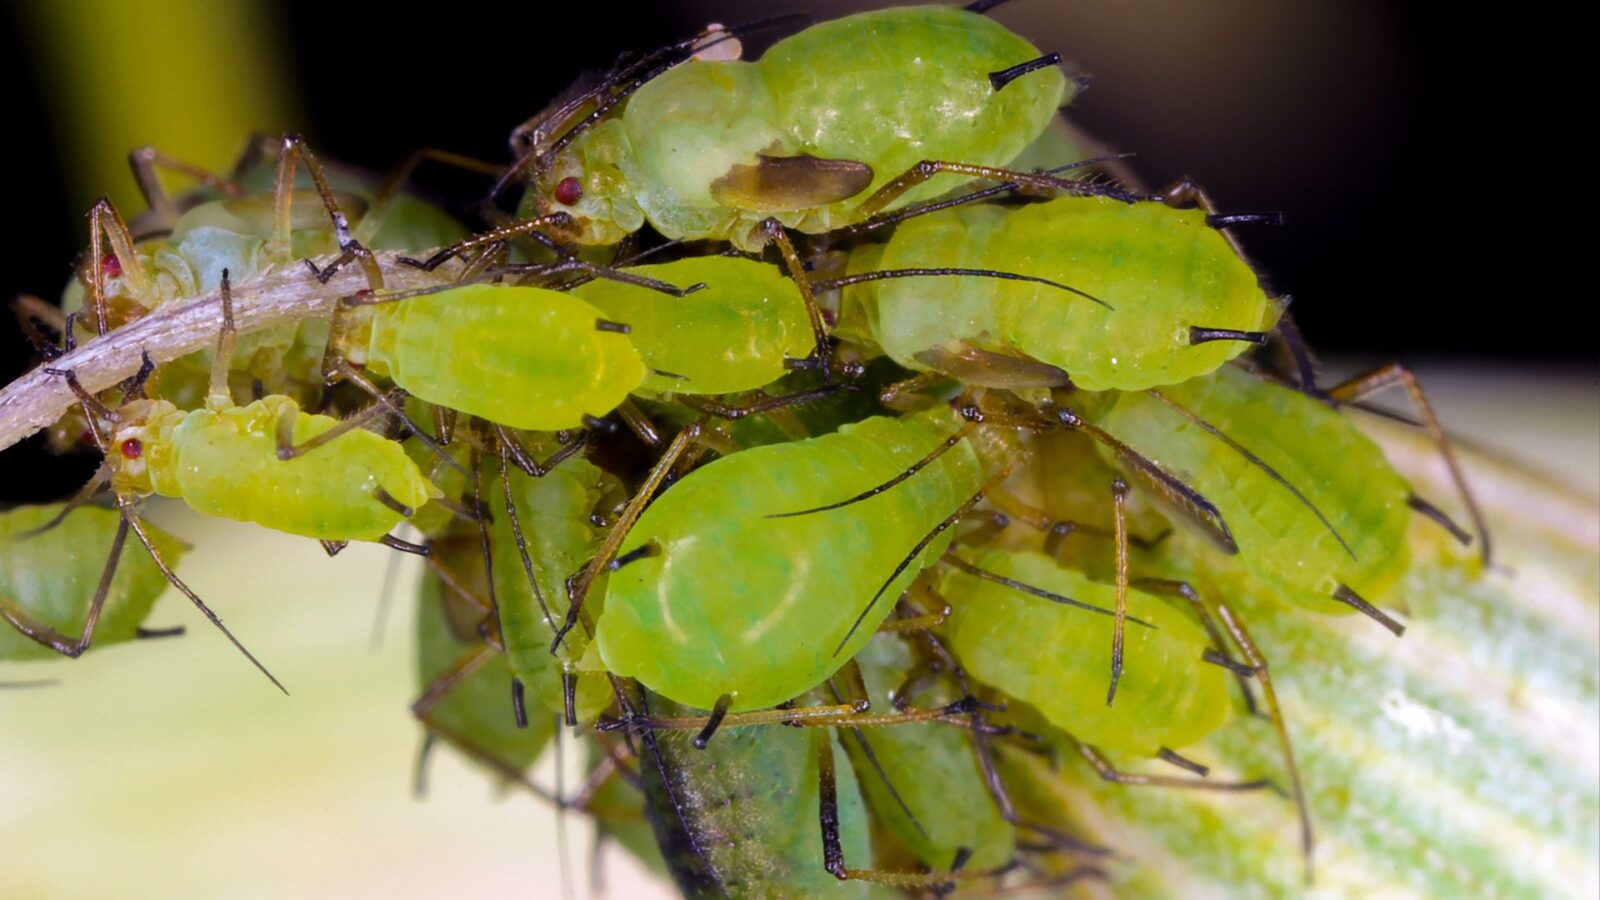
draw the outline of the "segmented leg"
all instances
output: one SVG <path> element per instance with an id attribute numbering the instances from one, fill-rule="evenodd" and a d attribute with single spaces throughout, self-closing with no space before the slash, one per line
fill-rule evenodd
<path id="1" fill-rule="evenodd" d="M 1127 773 L 1120 771 L 1097 749 L 1090 745 L 1079 742 L 1078 749 L 1103 780 L 1129 786 L 1155 786 L 1228 792 L 1241 792 L 1265 789 L 1278 789 L 1270 779 L 1259 779 L 1241 782 L 1230 782 L 1212 781 L 1206 779 Z"/>
<path id="2" fill-rule="evenodd" d="M 236 198 L 246 195 L 243 189 L 235 180 L 217 174 L 197 165 L 172 157 L 148 145 L 131 151 L 128 158 L 130 169 L 147 206 L 160 228 L 172 229 L 181 214 L 177 206 L 161 184 L 158 170 L 164 170 L 189 178 L 227 197 Z"/>
<path id="3" fill-rule="evenodd" d="M 125 545 L 130 525 L 126 514 L 120 521 L 80 634 L 77 638 L 71 638 L 52 627 L 37 621 L 12 598 L 0 593 L 0 615 L 20 633 L 40 644 L 70 658 L 76 658 L 89 649 Z"/>
<path id="4" fill-rule="evenodd" d="M 348 220 L 326 180 L 321 166 L 300 135 L 290 134 L 283 138 L 280 147 L 274 189 L 274 244 L 286 258 L 290 254 L 291 226 L 291 209 L 294 191 L 294 173 L 297 160 L 303 163 L 330 218 L 341 254 L 317 273 L 318 280 L 325 285 L 342 266 L 355 262 L 363 269 L 370 289 L 378 292 L 385 287 L 381 269 L 372 253 L 353 236 Z"/>
<path id="5" fill-rule="evenodd" d="M 89 288 L 88 306 L 95 314 L 97 333 L 104 336 L 110 329 L 110 313 L 105 295 L 105 281 L 108 276 L 119 275 L 134 301 L 147 310 L 154 305 L 151 282 L 137 255 L 132 234 L 120 213 L 108 197 L 102 197 L 94 203 L 89 212 L 90 232 L 88 284 Z M 110 243 L 112 253 L 109 257 L 104 254 L 104 243 Z"/>
<path id="6" fill-rule="evenodd" d="M 938 160 L 923 160 L 888 182 L 857 206 L 852 217 L 857 220 L 866 219 L 885 209 L 908 191 L 941 174 L 955 174 L 1001 182 L 1009 182 L 1020 186 L 1074 195 L 1101 196 L 1132 202 L 1138 198 L 1123 191 L 1100 184 L 1055 177 L 1047 174 L 1012 171 L 1004 168 Z"/>
<path id="7" fill-rule="evenodd" d="M 831 382 L 829 338 L 825 319 L 816 299 L 810 276 L 782 224 L 775 219 L 767 219 L 760 224 L 761 231 L 769 243 L 776 246 L 785 263 L 787 269 L 799 292 L 807 313 L 815 344 L 814 358 L 819 366 L 825 383 Z"/>
<path id="8" fill-rule="evenodd" d="M 1456 489 L 1466 507 L 1480 541 L 1480 554 L 1484 565 L 1489 566 L 1492 558 L 1491 538 L 1483 515 L 1472 493 L 1449 440 L 1415 375 L 1408 367 L 1399 363 L 1390 363 L 1351 378 L 1329 389 L 1328 396 L 1337 402 L 1352 403 L 1397 382 L 1404 387 L 1446 466 Z"/>

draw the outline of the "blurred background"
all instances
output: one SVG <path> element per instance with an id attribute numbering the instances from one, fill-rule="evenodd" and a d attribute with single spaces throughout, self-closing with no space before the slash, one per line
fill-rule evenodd
<path id="1" fill-rule="evenodd" d="M 1294 311 L 1313 346 L 1343 364 L 1398 355 L 1422 363 L 1450 425 L 1592 491 L 1600 478 L 1600 396 L 1593 333 L 1549 314 L 1571 294 L 1541 223 L 1506 180 L 1533 137 L 1550 132 L 1535 104 L 1489 102 L 1484 86 L 1531 78 L 1547 22 L 1524 16 L 1455 17 L 1446 29 L 1420 6 L 1367 0 L 1313 5 L 1260 0 L 1084 2 L 1014 0 L 994 15 L 1098 80 L 1072 109 L 1073 120 L 1114 149 L 1137 151 L 1136 168 L 1153 184 L 1192 174 L 1229 210 L 1283 210 L 1288 226 L 1244 235 L 1260 269 L 1296 300 Z M 382 652 L 364 653 L 384 557 L 355 551 L 332 562 L 307 542 L 261 542 L 257 532 L 181 518 L 169 522 L 179 535 L 209 535 L 188 576 L 202 589 L 237 586 L 219 605 L 298 692 L 284 703 L 205 629 L 162 649 L 125 647 L 75 665 L 62 688 L 0 695 L 0 896 L 388 894 L 527 895 L 556 889 L 552 817 L 521 796 L 493 804 L 486 780 L 448 760 L 429 804 L 412 804 L 407 789 L 416 732 L 403 710 L 410 696 L 404 602 Z M 141 207 L 124 162 L 127 151 L 145 143 L 209 167 L 225 170 L 251 131 L 303 131 L 323 156 L 381 171 L 420 145 L 504 161 L 508 132 L 586 69 L 604 68 L 624 49 L 648 49 L 717 21 L 732 23 L 793 8 L 822 18 L 886 4 L 815 0 L 755 7 L 735 0 L 636 4 L 598 17 L 594 5 L 480 2 L 408 13 L 390 2 L 23 0 L 0 5 L 0 76 L 8 89 L 8 263 L 0 277 L 0 300 L 22 292 L 57 297 L 87 236 L 86 209 L 104 193 L 130 214 Z M 0 503 L 58 498 L 86 479 L 93 458 L 53 459 L 25 446 L 0 455 Z M 9 320 L 0 325 L 0 384 L 28 366 L 27 346 Z M 195 624 L 187 610 L 167 605 L 167 619 Z M 24 667 L 0 676 L 57 675 Z"/>

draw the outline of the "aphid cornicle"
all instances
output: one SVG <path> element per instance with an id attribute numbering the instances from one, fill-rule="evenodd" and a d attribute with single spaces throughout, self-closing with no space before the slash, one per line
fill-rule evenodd
<path id="1" fill-rule="evenodd" d="M 970 383 L 1004 387 L 1052 386 L 1070 381 L 1084 390 L 1133 390 L 1179 382 L 1213 370 L 1265 336 L 1277 319 L 1281 307 L 1262 290 L 1253 271 L 1200 209 L 1178 209 L 1156 201 L 1126 204 L 1085 197 L 1063 197 L 1017 208 L 974 205 L 942 210 L 903 221 L 886 245 L 865 245 L 853 252 L 847 278 L 922 272 L 928 277 L 895 278 L 848 287 L 843 309 L 863 313 L 865 324 L 841 323 L 865 332 L 896 361 L 912 370 L 940 372 Z M 1005 277 L 971 277 L 951 269 L 983 270 Z"/>
<path id="2" fill-rule="evenodd" d="M 725 239 L 748 251 L 766 245 L 768 218 L 809 233 L 827 231 L 881 209 L 936 195 L 950 186 L 930 179 L 940 171 L 979 177 L 1005 165 L 1035 138 L 1072 94 L 1071 84 L 1041 51 L 985 16 L 954 7 L 922 6 L 871 11 L 815 25 L 777 42 L 757 62 L 697 60 L 674 66 L 697 46 L 689 41 L 616 72 L 610 82 L 518 131 L 532 144 L 522 166 L 535 176 L 523 208 L 532 216 L 564 211 L 575 217 L 574 234 L 583 243 L 614 243 L 648 222 L 667 237 Z M 595 124 L 594 116 L 627 98 L 621 110 Z M 1044 184 L 1061 186 L 1054 178 L 1023 175 Z"/>
<path id="3" fill-rule="evenodd" d="M 120 518 L 114 510 L 85 506 L 73 510 L 53 525 L 49 524 L 65 510 L 60 504 L 23 507 L 0 513 L 0 616 L 15 624 L 33 622 L 62 636 L 83 632 L 110 547 L 118 540 Z M 147 630 L 141 627 L 168 582 L 150 557 L 136 555 L 118 568 L 98 616 L 95 647 L 169 633 Z M 26 637 L 21 630 L 0 627 L 0 659 L 23 660 L 58 658 L 51 648 Z M 174 563 L 183 555 L 184 547 L 175 539 L 152 527 L 148 534 L 166 559 Z"/>

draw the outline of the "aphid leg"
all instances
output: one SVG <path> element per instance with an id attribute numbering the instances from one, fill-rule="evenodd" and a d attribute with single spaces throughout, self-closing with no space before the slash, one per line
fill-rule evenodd
<path id="1" fill-rule="evenodd" d="M 878 398 L 880 403 L 897 411 L 904 411 L 909 408 L 905 405 L 910 398 L 908 396 L 948 381 L 947 377 L 937 372 L 926 372 L 890 384 L 881 389 Z"/>
<path id="2" fill-rule="evenodd" d="M 8 596 L 0 593 L 0 615 L 24 636 L 67 657 L 76 658 L 89 648 L 111 586 L 126 540 L 130 525 L 129 519 L 125 515 L 120 522 L 112 543 L 95 593 L 88 610 L 80 635 L 74 639 L 51 627 L 38 622 L 22 607 Z"/>
<path id="3" fill-rule="evenodd" d="M 1042 411 L 1055 424 L 1070 430 L 1081 430 L 1114 454 L 1127 469 L 1189 519 L 1224 553 L 1237 554 L 1238 546 L 1220 512 L 1214 504 L 1179 478 L 1165 471 L 1155 462 L 1104 430 L 1085 420 L 1067 407 L 1048 407 Z"/>
<path id="4" fill-rule="evenodd" d="M 143 308 L 153 307 L 152 286 L 136 251 L 133 237 L 123 217 L 108 197 L 102 197 L 94 203 L 89 212 L 90 238 L 87 280 L 89 289 L 88 306 L 95 314 L 97 334 L 104 335 L 110 330 L 110 315 L 105 294 L 106 277 L 121 277 L 128 293 Z M 110 243 L 111 256 L 105 255 L 104 243 Z"/>
<path id="5" fill-rule="evenodd" d="M 346 540 L 333 541 L 331 540 L 318 540 L 329 559 L 335 557 L 345 549 L 347 548 L 350 542 Z"/>
<path id="6" fill-rule="evenodd" d="M 128 157 L 130 169 L 146 204 L 158 226 L 170 230 L 177 222 L 180 212 L 170 196 L 162 185 L 157 170 L 161 169 L 187 177 L 227 197 L 236 198 L 244 196 L 244 190 L 235 181 L 188 162 L 174 158 L 152 147 L 147 146 L 133 150 Z"/>
<path id="7" fill-rule="evenodd" d="M 608 566 L 645 507 L 659 490 L 679 458 L 697 441 L 704 426 L 704 418 L 683 428 L 673 439 L 605 537 L 593 558 L 568 585 L 569 605 L 565 620 L 552 642 L 550 651 L 554 654 L 567 633 L 577 624 L 586 597 L 594 581 Z"/>
<path id="8" fill-rule="evenodd" d="M 291 235 L 291 208 L 294 192 L 294 173 L 297 160 L 303 163 L 330 218 L 341 254 L 316 274 L 320 282 L 326 284 L 339 269 L 352 262 L 359 264 L 365 274 L 369 289 L 377 292 L 385 287 L 381 269 L 372 253 L 352 235 L 348 220 L 326 180 L 321 166 L 300 135 L 290 134 L 282 138 L 274 188 L 274 242 L 285 256 L 289 255 Z"/>
<path id="9" fill-rule="evenodd" d="M 1185 581 L 1155 578 L 1138 578 L 1131 581 L 1131 586 L 1147 593 L 1179 597 L 1187 601 L 1209 637 L 1211 644 L 1209 651 L 1218 655 L 1218 659 L 1206 658 L 1207 662 L 1220 665 L 1233 673 L 1250 715 L 1261 714 L 1249 682 L 1255 674 L 1255 670 L 1236 661 L 1227 653 L 1227 641 L 1209 609 L 1192 586 Z"/>
<path id="10" fill-rule="evenodd" d="M 1104 781 L 1130 786 L 1155 786 L 1228 792 L 1243 792 L 1264 789 L 1278 789 L 1270 779 L 1259 779 L 1241 782 L 1212 781 L 1207 779 L 1152 775 L 1136 773 L 1126 773 L 1119 770 L 1096 748 L 1086 743 L 1076 742 L 1080 752 Z"/>
<path id="11" fill-rule="evenodd" d="M 405 392 L 398 388 L 385 392 L 344 359 L 334 358 L 330 366 L 325 367 L 325 374 L 334 382 L 351 382 L 375 399 L 374 403 L 354 416 L 366 416 L 365 422 L 382 411 L 392 415 L 440 461 L 459 472 L 465 471 L 461 465 L 443 449 L 440 443 L 416 422 L 405 410 Z M 290 457 L 283 457 L 281 441 L 279 449 L 280 458 L 287 459 L 334 439 L 338 436 L 330 431 L 292 449 Z M 341 423 L 336 428 L 341 434 L 358 426 Z"/>
<path id="12" fill-rule="evenodd" d="M 837 780 L 832 738 L 825 733 L 812 737 L 817 756 L 819 795 L 819 822 L 821 828 L 825 869 L 841 881 L 856 880 L 908 890 L 918 889 L 942 891 L 952 890 L 956 881 L 994 878 L 1010 870 L 1006 868 L 995 871 L 953 871 L 941 873 L 892 872 L 869 869 L 855 869 L 847 866 L 842 847 L 837 792 Z"/>
<path id="13" fill-rule="evenodd" d="M 500 426 L 495 427 L 500 436 L 500 480 L 502 484 L 504 505 L 526 578 L 540 609 L 544 621 L 554 630 L 555 621 L 536 578 L 531 557 L 520 521 L 511 484 L 510 465 L 510 441 Z"/>
<path id="14" fill-rule="evenodd" d="M 1390 363 L 1351 378 L 1329 389 L 1328 396 L 1339 403 L 1353 403 L 1392 384 L 1399 383 L 1404 387 L 1446 466 L 1456 489 L 1467 509 L 1480 543 L 1480 556 L 1485 567 L 1491 564 L 1491 539 L 1485 520 L 1456 458 L 1450 442 L 1414 373 L 1402 363 Z"/>
<path id="15" fill-rule="evenodd" d="M 494 425 L 494 431 L 506 458 L 520 470 L 532 477 L 541 478 L 548 474 L 565 461 L 580 452 L 586 445 L 588 438 L 588 432 L 579 432 L 578 436 L 555 451 L 542 463 L 533 457 L 510 430 L 500 425 Z"/>
<path id="16" fill-rule="evenodd" d="M 1336 588 L 1331 595 L 1334 600 L 1349 606 L 1366 615 L 1383 626 L 1397 637 L 1403 637 L 1406 627 L 1359 595 L 1352 589 L 1341 583 Z"/>
<path id="17" fill-rule="evenodd" d="M 65 316 L 60 309 L 36 296 L 20 293 L 12 303 L 12 310 L 34 351 L 47 363 L 63 356 L 64 350 L 40 330 L 41 324 L 60 335 L 64 335 L 67 325 Z"/>
<path id="18" fill-rule="evenodd" d="M 1011 518 L 1007 513 L 999 509 L 976 510 L 966 518 L 965 522 L 977 522 L 975 526 L 959 534 L 954 540 L 972 546 L 983 546 L 994 540 L 1010 526 Z"/>
<path id="19" fill-rule="evenodd" d="M 286 404 L 280 413 L 275 427 L 276 455 L 279 460 L 288 461 L 332 442 L 347 433 L 363 426 L 391 410 L 382 403 L 373 403 L 353 413 L 330 428 L 299 443 L 294 440 L 296 427 L 301 413 L 297 405 Z"/>
<path id="20" fill-rule="evenodd" d="M 1207 777 L 1210 771 L 1210 767 L 1185 757 L 1169 748 L 1163 746 L 1158 750 L 1157 758 L 1174 766 L 1202 778 Z"/>
<path id="21" fill-rule="evenodd" d="M 831 382 L 829 335 L 823 314 L 816 300 L 811 280 L 800 257 L 782 224 L 777 219 L 767 219 L 761 223 L 760 228 L 768 241 L 776 246 L 802 298 L 815 341 L 814 357 L 821 368 L 821 373 L 825 383 Z"/>
<path id="22" fill-rule="evenodd" d="M 1267 659 L 1249 634 L 1241 618 L 1224 602 L 1218 601 L 1215 605 L 1219 616 L 1247 661 L 1254 669 L 1261 685 L 1268 715 L 1273 724 L 1284 760 L 1299 818 L 1307 884 L 1311 883 L 1313 873 L 1314 831 L 1300 773 L 1293 750 L 1286 723 L 1270 675 Z"/>
<path id="23" fill-rule="evenodd" d="M 937 722 L 965 728 L 973 727 L 967 717 L 979 704 L 975 698 L 967 697 L 942 706 L 881 713 L 858 713 L 854 702 L 796 707 L 784 707 L 723 715 L 719 729 L 782 725 L 807 728 L 856 727 L 893 727 L 913 723 Z M 710 721 L 710 715 L 665 717 L 636 715 L 596 726 L 601 731 L 701 731 Z M 994 732 L 993 726 L 985 726 L 985 730 Z"/>
<path id="24" fill-rule="evenodd" d="M 389 534 L 380 537 L 378 543 L 391 549 L 401 552 L 425 557 L 431 554 L 429 548 L 425 545 L 409 542 Z M 382 502 L 387 493 L 376 487 L 374 496 Z"/>
<path id="25" fill-rule="evenodd" d="M 1316 385 L 1315 370 L 1316 360 L 1291 313 L 1285 308 L 1273 330 L 1293 365 L 1295 370 L 1298 390 L 1313 396 L 1322 396 Z M 1286 306 L 1293 299 L 1285 294 L 1279 301 Z"/>
<path id="26" fill-rule="evenodd" d="M 229 269 L 223 268 L 220 289 L 222 312 L 222 320 L 212 363 L 206 406 L 213 410 L 221 410 L 235 406 L 229 385 L 229 377 L 236 345 L 236 330 Z"/>
<path id="27" fill-rule="evenodd" d="M 64 504 L 62 509 L 48 521 L 39 526 L 19 532 L 16 537 L 20 540 L 27 539 L 46 532 L 60 525 L 70 513 L 87 502 L 110 481 L 111 471 L 109 466 L 102 464 L 93 474 L 89 482 Z"/>
<path id="28" fill-rule="evenodd" d="M 637 406 L 630 397 L 617 407 L 617 411 L 626 426 L 647 446 L 652 448 L 659 447 L 661 443 L 661 438 L 653 422 Z"/>
<path id="29" fill-rule="evenodd" d="M 549 227 L 563 228 L 572 222 L 570 214 L 558 212 L 550 215 L 515 221 L 483 232 L 441 249 L 425 260 L 401 258 L 401 262 L 431 272 L 447 261 L 477 248 L 507 243 L 515 237 L 534 235 Z"/>
<path id="30" fill-rule="evenodd" d="M 433 714 L 434 710 L 445 697 L 493 657 L 495 651 L 486 644 L 478 643 L 463 652 L 451 665 L 429 684 L 411 706 L 414 717 L 432 734 L 452 745 L 462 752 L 492 769 L 508 782 L 517 785 L 556 807 L 561 805 L 560 798 L 535 783 L 523 772 L 473 740 L 438 721 Z"/>
<path id="31" fill-rule="evenodd" d="M 1207 192 L 1196 182 L 1187 176 L 1174 182 L 1161 190 L 1154 199 L 1176 208 L 1192 205 L 1206 214 L 1208 222 L 1221 233 L 1239 258 L 1248 262 L 1249 258 L 1244 252 L 1242 246 L 1225 222 L 1216 223 L 1218 208 Z"/>
<path id="32" fill-rule="evenodd" d="M 95 396 L 84 388 L 73 370 L 67 369 L 63 370 L 46 367 L 43 371 L 47 374 L 62 377 L 82 407 L 89 432 L 96 445 L 104 452 L 107 448 L 105 437 L 102 433 L 100 422 L 116 423 L 119 417 Z"/>
<path id="33" fill-rule="evenodd" d="M 927 833 L 920 821 L 893 783 L 864 732 L 859 728 L 849 728 L 848 732 L 862 752 L 877 777 L 888 791 L 892 799 L 919 833 L 926 837 Z M 858 699 L 853 702 L 859 711 L 865 711 L 871 705 L 859 666 L 852 661 L 840 672 L 853 682 L 850 690 Z M 836 702 L 844 702 L 844 698 L 832 678 L 826 683 Z"/>
<path id="34" fill-rule="evenodd" d="M 922 631 L 939 627 L 949 618 L 953 611 L 950 605 L 941 601 L 944 599 L 930 589 L 931 593 L 943 603 L 936 612 L 911 615 L 886 620 L 878 629 L 878 633 L 904 633 Z M 897 691 L 896 697 L 901 696 Z"/>
<path id="35" fill-rule="evenodd" d="M 494 577 L 492 541 L 486 517 L 479 517 L 477 528 L 487 595 L 487 603 L 490 613 L 480 630 L 485 628 L 498 638 L 503 632 L 502 623 Z M 486 508 L 483 497 L 482 453 L 474 447 L 470 455 L 470 473 L 473 490 L 473 506 L 480 510 Z"/>
<path id="36" fill-rule="evenodd" d="M 678 395 L 675 399 L 684 405 L 704 414 L 732 421 L 822 399 L 836 393 L 842 388 L 838 385 L 824 385 L 816 388 L 775 396 L 765 396 L 744 404 L 725 402 L 688 395 Z"/>
<path id="37" fill-rule="evenodd" d="M 1115 539 L 1116 597 L 1116 607 L 1111 658 L 1111 675 L 1106 704 L 1112 706 L 1124 663 L 1124 634 L 1127 617 L 1128 570 L 1128 546 L 1125 509 L 1128 486 L 1120 479 L 1116 479 L 1112 485 Z"/>
<path id="38" fill-rule="evenodd" d="M 1139 199 L 1124 191 L 1101 184 L 1061 178 L 1046 174 L 1015 171 L 1003 168 L 940 160 L 923 160 L 888 182 L 857 206 L 852 217 L 856 219 L 865 219 L 885 209 L 908 191 L 941 174 L 963 175 L 970 179 L 979 178 L 1072 195 L 1099 196 L 1133 202 Z"/>
<path id="39" fill-rule="evenodd" d="M 187 584 L 182 581 L 164 560 L 146 533 L 131 500 L 118 496 L 117 502 L 123 519 L 146 549 L 152 560 L 168 581 L 191 601 L 196 607 L 218 630 L 222 632 L 239 651 L 281 691 L 287 696 L 287 689 L 265 667 L 226 627 L 221 620 Z"/>

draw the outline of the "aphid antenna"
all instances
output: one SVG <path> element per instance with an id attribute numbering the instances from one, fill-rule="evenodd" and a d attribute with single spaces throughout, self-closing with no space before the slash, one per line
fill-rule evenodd
<path id="1" fill-rule="evenodd" d="M 999 574 L 972 564 L 955 553 L 947 551 L 943 558 L 944 562 L 965 573 L 1028 595 L 1055 603 L 1080 609 L 1104 616 L 1116 617 L 1115 611 L 1077 600 Z M 1125 621 L 1136 625 L 1158 631 L 1158 626 L 1133 616 L 1125 616 Z"/>
<path id="2" fill-rule="evenodd" d="M 1181 404 L 1163 394 L 1160 390 L 1152 388 L 1147 391 L 1154 398 L 1183 416 L 1220 441 L 1295 497 L 1298 502 L 1311 512 L 1328 532 L 1332 535 L 1352 561 L 1357 560 L 1357 555 L 1334 526 L 1310 499 L 1276 470 L 1254 453 L 1234 439 Z"/>
<path id="3" fill-rule="evenodd" d="M 874 281 L 898 278 L 933 277 L 981 277 L 1041 284 L 1087 299 L 1109 310 L 1115 309 L 1099 298 L 1080 289 L 1040 277 L 988 269 L 957 267 L 916 267 L 910 268 L 879 270 L 812 282 L 813 287 L 826 290 Z"/>

